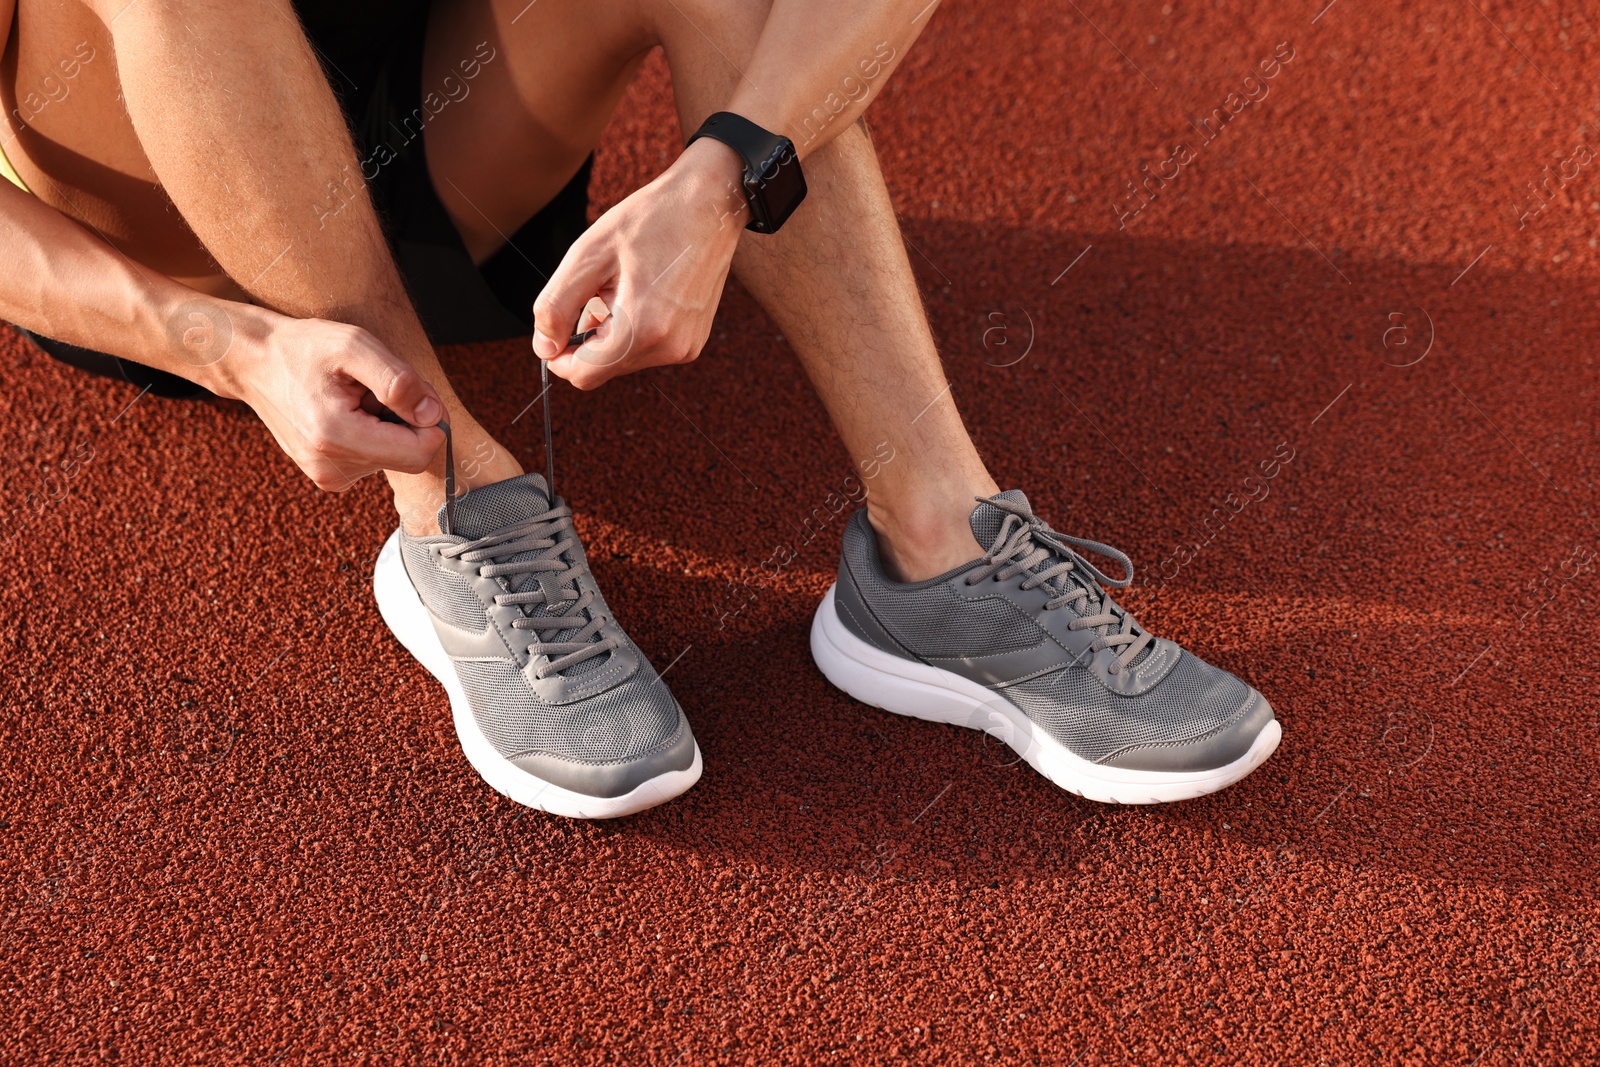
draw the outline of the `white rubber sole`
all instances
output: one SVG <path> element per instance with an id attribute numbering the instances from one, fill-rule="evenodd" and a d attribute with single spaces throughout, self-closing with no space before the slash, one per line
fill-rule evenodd
<path id="1" fill-rule="evenodd" d="M 1274 752 L 1282 736 L 1278 721 L 1271 721 L 1244 755 L 1227 766 L 1202 772 L 1182 773 L 1132 770 L 1098 765 L 1074 754 L 997 693 L 952 672 L 885 653 L 852 634 L 839 619 L 835 604 L 835 588 L 830 588 L 814 617 L 810 638 L 813 659 L 829 682 L 861 702 L 901 715 L 981 730 L 1000 740 L 1060 788 L 1090 800 L 1121 804 L 1164 803 L 1194 798 L 1215 792 L 1247 776 Z"/>
<path id="2" fill-rule="evenodd" d="M 702 758 L 697 745 L 691 767 L 661 775 L 618 797 L 596 797 L 578 793 L 531 775 L 500 755 L 478 727 L 455 670 L 433 628 L 430 615 L 407 575 L 400 554 L 398 531 L 383 546 L 374 568 L 374 593 L 381 616 L 400 643 L 444 686 L 450 700 L 455 729 L 467 760 L 488 785 L 514 802 L 532 808 L 572 818 L 605 819 L 629 815 L 661 804 L 687 791 L 702 775 Z"/>

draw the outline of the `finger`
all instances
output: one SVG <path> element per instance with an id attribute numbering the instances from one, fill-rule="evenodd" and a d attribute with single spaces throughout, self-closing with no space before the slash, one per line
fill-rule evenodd
<path id="1" fill-rule="evenodd" d="M 607 319 L 611 314 L 610 309 L 601 295 L 592 297 L 586 302 L 579 323 L 579 331 L 575 337 L 591 332 Z"/>
<path id="2" fill-rule="evenodd" d="M 546 362 L 551 373 L 582 390 L 592 390 L 602 384 L 612 376 L 612 371 L 595 368 L 584 361 L 580 354 L 581 350 L 573 350 L 560 353 Z"/>
<path id="3" fill-rule="evenodd" d="M 327 450 L 331 455 L 347 457 L 349 465 L 372 469 L 381 469 L 413 474 L 422 473 L 430 469 L 445 440 L 444 432 L 436 426 L 417 427 L 383 420 L 362 412 L 351 412 L 341 418 L 328 434 Z"/>
<path id="4" fill-rule="evenodd" d="M 445 409 L 436 391 L 415 369 L 374 340 L 369 344 L 357 345 L 339 369 L 369 390 L 379 403 L 415 426 L 433 426 L 444 416 Z"/>
<path id="5" fill-rule="evenodd" d="M 535 301 L 533 310 L 535 318 L 534 351 L 542 359 L 553 359 L 568 347 L 568 339 L 576 332 L 585 307 L 590 298 L 608 285 L 615 270 L 615 260 L 603 250 L 597 254 L 590 251 L 591 242 L 581 238 L 568 252 Z"/>
<path id="6" fill-rule="evenodd" d="M 610 295 L 610 311 L 607 317 L 595 327 L 586 341 L 573 354 L 578 361 L 594 369 L 607 372 L 597 378 L 601 381 L 638 368 L 637 361 L 635 322 L 626 302 L 626 291 Z"/>

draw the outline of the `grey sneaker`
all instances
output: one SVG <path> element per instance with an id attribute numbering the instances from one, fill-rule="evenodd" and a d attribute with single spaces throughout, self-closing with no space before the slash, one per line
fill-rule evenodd
<path id="1" fill-rule="evenodd" d="M 446 687 L 463 753 L 487 783 L 516 803 L 582 819 L 620 817 L 661 803 L 688 790 L 702 774 L 701 755 L 682 711 L 651 665 L 616 622 L 594 582 L 567 508 L 559 498 L 550 502 L 543 477 L 530 474 L 473 490 L 457 498 L 450 523 L 441 507 L 440 522 L 452 534 L 414 539 L 398 529 L 385 545 L 375 566 L 374 589 L 380 612 L 397 639 Z"/>
<path id="2" fill-rule="evenodd" d="M 1034 515 L 1024 495 L 1015 489 L 978 503 L 969 522 L 984 556 L 933 579 L 903 584 L 887 577 L 864 509 L 846 525 L 839 577 L 816 613 L 810 636 L 814 660 L 831 683 L 864 702 L 896 713 L 985 730 L 1005 742 L 1056 785 L 1085 798 L 1114 803 L 1155 803 L 1198 797 L 1238 781 L 1270 757 L 1282 734 L 1268 700 L 1244 682 L 1144 630 L 1105 591 L 1131 583 L 1131 560 L 1110 546 L 1058 534 Z M 1073 546 L 1120 561 L 1124 578 L 1111 580 Z"/>

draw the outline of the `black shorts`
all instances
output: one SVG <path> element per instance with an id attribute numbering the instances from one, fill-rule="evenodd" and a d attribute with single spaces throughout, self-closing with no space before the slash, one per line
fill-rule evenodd
<path id="1" fill-rule="evenodd" d="M 423 49 L 431 0 L 297 0 L 296 7 L 347 119 L 357 152 L 358 173 L 346 176 L 346 186 L 331 181 L 321 211 L 339 211 L 350 182 L 365 181 L 384 226 L 386 237 L 426 331 L 436 345 L 522 337 L 532 333 L 532 302 L 569 247 L 586 226 L 590 157 L 569 184 L 482 266 L 475 266 L 429 179 L 423 148 L 423 133 L 432 117 L 470 95 L 470 76 L 481 56 L 465 57 L 450 86 L 421 86 Z M 161 396 L 186 397 L 204 394 L 204 389 L 170 373 L 24 331 L 40 348 L 57 359 L 96 374 L 123 380 Z"/>

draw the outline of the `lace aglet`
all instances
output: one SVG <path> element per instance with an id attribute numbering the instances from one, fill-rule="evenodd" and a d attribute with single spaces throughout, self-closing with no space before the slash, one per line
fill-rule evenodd
<path id="1" fill-rule="evenodd" d="M 441 420 L 437 425 L 443 432 L 445 436 L 445 514 L 442 531 L 447 536 L 453 535 L 455 527 L 456 477 L 453 453 L 453 443 L 451 429 L 448 422 Z"/>
<path id="2" fill-rule="evenodd" d="M 545 454 L 547 491 L 551 505 L 556 501 L 553 484 L 553 439 L 550 402 L 549 396 L 550 388 L 548 362 L 540 360 L 541 375 Z"/>

